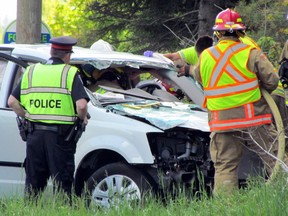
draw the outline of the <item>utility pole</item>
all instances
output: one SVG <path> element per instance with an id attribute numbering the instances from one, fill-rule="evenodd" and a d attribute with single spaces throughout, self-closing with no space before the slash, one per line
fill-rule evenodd
<path id="1" fill-rule="evenodd" d="M 42 12 L 42 0 L 17 0 L 17 8 L 16 29 L 16 43 L 19 44 L 28 44 L 41 43 L 41 34 Z"/>

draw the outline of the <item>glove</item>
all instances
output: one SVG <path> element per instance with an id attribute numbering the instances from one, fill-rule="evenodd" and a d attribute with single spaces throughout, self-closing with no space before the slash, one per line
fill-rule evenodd
<path id="1" fill-rule="evenodd" d="M 176 72 L 177 70 L 178 74 L 177 76 L 179 77 L 184 76 L 189 77 L 190 75 L 190 65 L 186 65 L 182 66 L 178 65 L 176 67 Z"/>
<path id="2" fill-rule="evenodd" d="M 177 76 L 178 77 L 184 76 L 185 74 L 185 66 L 177 65 L 176 66 L 176 72 L 178 73 Z"/>
<path id="3" fill-rule="evenodd" d="M 144 52 L 144 56 L 148 57 L 152 57 L 153 55 L 153 51 L 148 50 Z"/>

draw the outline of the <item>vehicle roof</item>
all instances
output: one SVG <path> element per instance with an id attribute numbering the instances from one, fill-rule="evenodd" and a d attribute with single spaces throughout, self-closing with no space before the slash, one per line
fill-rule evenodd
<path id="1" fill-rule="evenodd" d="M 79 46 L 73 46 L 73 52 L 71 56 L 71 64 L 79 62 L 80 63 L 93 61 L 108 61 L 110 66 L 111 63 L 119 65 L 124 65 L 137 68 L 142 67 L 151 67 L 171 69 L 174 67 L 172 63 L 159 58 L 155 58 L 138 55 L 127 52 L 107 51 L 99 51 L 87 48 L 77 47 Z M 5 49 L 9 50 L 13 50 L 12 55 L 18 56 L 24 58 L 22 59 L 36 58 L 40 61 L 44 61 L 50 58 L 50 43 L 44 44 L 12 44 L 1 44 L 0 47 L 1 50 Z M 97 68 L 102 69 L 107 67 L 106 64 L 102 68 L 98 68 L 102 66 L 97 63 Z"/>

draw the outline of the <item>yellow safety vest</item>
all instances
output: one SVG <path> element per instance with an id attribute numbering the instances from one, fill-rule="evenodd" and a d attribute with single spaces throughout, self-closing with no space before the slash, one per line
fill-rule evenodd
<path id="1" fill-rule="evenodd" d="M 28 67 L 23 75 L 21 83 L 21 95 L 20 97 L 21 103 L 27 111 L 26 117 L 29 121 L 58 124 L 73 124 L 75 121 L 77 116 L 75 112 L 74 104 L 71 96 L 73 81 L 78 68 L 63 64 L 51 65 L 45 65 L 39 63 Z"/>
<path id="2" fill-rule="evenodd" d="M 273 95 L 277 95 L 284 98 L 286 99 L 285 100 L 287 106 L 288 102 L 287 98 L 285 98 L 285 93 L 284 90 L 283 86 L 281 82 L 282 81 L 279 81 L 277 87 L 271 94 Z M 275 71 L 276 74 L 278 71 Z"/>
<path id="3" fill-rule="evenodd" d="M 105 94 L 107 91 L 106 90 L 102 88 L 98 88 L 95 92 L 101 94 Z"/>
<path id="4" fill-rule="evenodd" d="M 239 37 L 239 40 L 243 43 L 251 46 L 256 48 L 260 50 L 260 48 L 254 40 L 246 36 L 244 37 Z"/>
<path id="5" fill-rule="evenodd" d="M 200 62 L 200 69 L 205 98 L 204 103 L 204 107 L 206 107 L 210 110 L 223 110 L 241 106 L 245 104 L 257 101 L 261 98 L 261 93 L 259 87 L 258 79 L 255 73 L 251 71 L 246 67 L 250 52 L 253 47 L 248 45 L 230 40 L 220 42 L 215 46 L 207 49 L 203 51 Z"/>
<path id="6" fill-rule="evenodd" d="M 192 65 L 196 65 L 198 61 L 198 56 L 196 50 L 194 46 L 190 47 L 183 49 L 178 52 L 182 60 L 183 58 L 188 64 Z"/>

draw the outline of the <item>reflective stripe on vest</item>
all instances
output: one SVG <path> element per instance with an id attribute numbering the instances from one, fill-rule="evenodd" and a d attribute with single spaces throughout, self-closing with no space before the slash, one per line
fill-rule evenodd
<path id="1" fill-rule="evenodd" d="M 258 79 L 255 73 L 249 70 L 246 65 L 248 61 L 249 53 L 254 48 L 242 43 L 231 41 L 224 43 L 221 43 L 214 47 L 207 49 L 201 56 L 200 68 L 205 97 L 205 101 L 209 110 L 223 110 L 241 106 L 245 104 L 259 100 L 261 96 Z M 243 66 L 242 62 L 244 63 L 245 67 Z"/>
<path id="2" fill-rule="evenodd" d="M 94 92 L 101 94 L 105 94 L 107 91 L 105 89 L 101 88 L 98 89 Z"/>
<path id="3" fill-rule="evenodd" d="M 245 106 L 244 104 L 245 114 L 245 118 L 223 120 L 218 120 L 218 112 L 220 111 L 212 111 L 212 119 L 209 123 L 209 125 L 211 132 L 223 131 L 227 131 L 227 130 L 244 128 L 262 125 L 265 124 L 270 124 L 272 121 L 272 116 L 271 114 L 267 114 L 256 116 L 254 114 L 254 109 L 253 104 L 246 104 Z"/>
<path id="4" fill-rule="evenodd" d="M 71 96 L 73 81 L 77 71 L 77 69 L 68 65 L 43 65 L 39 63 L 35 65 L 30 66 L 29 70 L 24 73 L 23 78 L 21 84 L 21 101 L 22 105 L 26 108 L 27 112 L 25 117 L 31 121 L 37 121 L 46 123 L 67 124 L 72 124 L 76 121 L 76 116 L 73 102 Z M 48 74 L 51 69 L 53 70 L 53 81 L 46 82 L 44 78 L 49 79 Z M 47 75 L 45 73 L 47 69 Z M 39 71 L 42 70 L 42 73 Z"/>
<path id="5" fill-rule="evenodd" d="M 281 81 L 279 81 L 278 84 L 277 88 L 272 92 L 272 95 L 277 95 L 282 97 L 285 98 L 284 88 L 283 87 Z"/>

